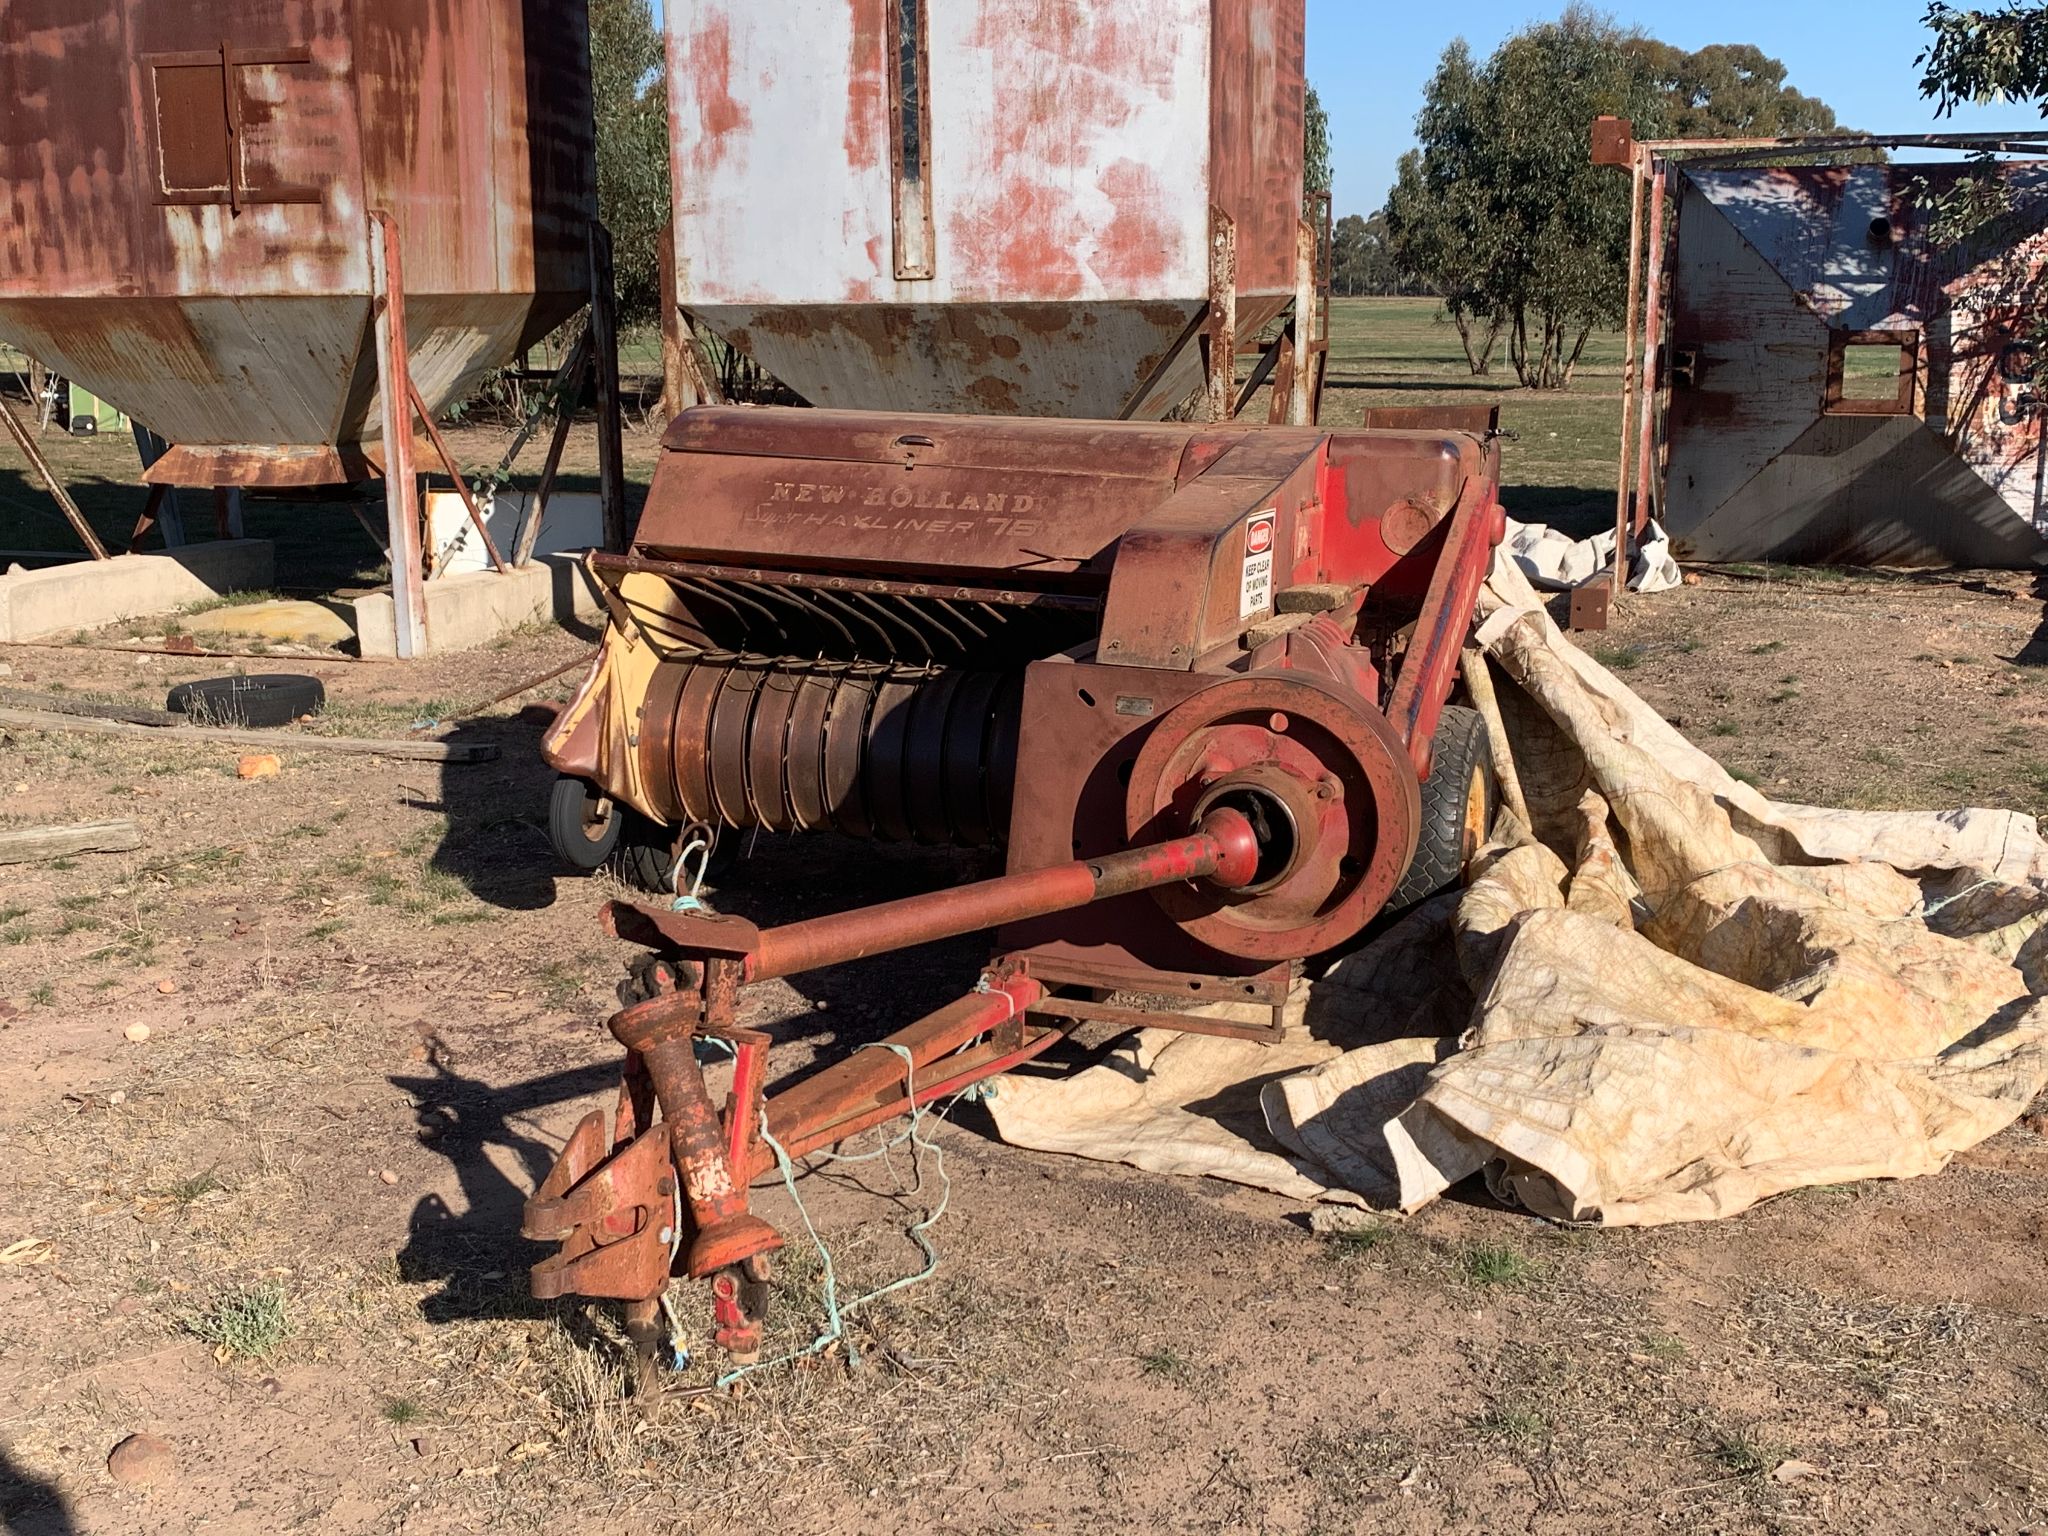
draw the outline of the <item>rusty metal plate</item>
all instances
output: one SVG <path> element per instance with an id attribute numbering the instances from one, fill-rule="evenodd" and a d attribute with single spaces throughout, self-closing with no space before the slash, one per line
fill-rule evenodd
<path id="1" fill-rule="evenodd" d="M 1575 632 L 1605 631 L 1608 627 L 1612 591 L 1611 576 L 1602 575 L 1582 583 L 1569 591 L 1568 628 Z"/>
<path id="2" fill-rule="evenodd" d="M 962 0 L 918 6 L 924 46 L 891 52 L 897 0 L 701 0 L 667 12 L 678 302 L 814 405 L 1155 419 L 1201 385 L 1193 334 L 1207 312 L 1209 208 L 1219 206 L 1238 224 L 1241 302 L 1240 329 L 1250 336 L 1292 298 L 1302 193 L 1303 0 L 1098 0 L 1048 16 L 1040 0 Z"/>

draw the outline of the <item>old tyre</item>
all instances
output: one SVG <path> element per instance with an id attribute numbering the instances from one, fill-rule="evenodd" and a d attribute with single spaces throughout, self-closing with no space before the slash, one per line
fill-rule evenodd
<path id="1" fill-rule="evenodd" d="M 600 868 L 611 857 L 620 840 L 626 817 L 624 809 L 580 778 L 565 775 L 557 778 L 551 794 L 548 821 L 549 838 L 558 855 L 574 868 L 587 872 Z"/>
<path id="2" fill-rule="evenodd" d="M 168 692 L 165 709 L 189 715 L 196 723 L 249 728 L 276 728 L 319 711 L 325 703 L 324 687 L 316 677 L 291 674 L 262 674 L 208 679 L 181 684 Z"/>
<path id="3" fill-rule="evenodd" d="M 1400 910 L 1461 882 L 1468 864 L 1484 841 L 1498 805 L 1498 786 L 1483 718 L 1474 710 L 1458 706 L 1445 706 L 1436 729 L 1430 777 L 1423 783 L 1420 830 L 1414 857 L 1388 904 L 1388 911 Z"/>

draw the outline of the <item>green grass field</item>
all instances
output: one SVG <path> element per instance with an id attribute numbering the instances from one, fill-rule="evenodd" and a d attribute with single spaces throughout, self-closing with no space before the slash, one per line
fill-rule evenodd
<path id="1" fill-rule="evenodd" d="M 1518 388 L 1503 338 L 1488 376 L 1472 376 L 1456 331 L 1433 298 L 1339 299 L 1332 301 L 1330 364 L 1322 420 L 1333 425 L 1359 422 L 1367 407 L 1439 404 L 1497 404 L 1503 428 L 1516 435 L 1503 446 L 1504 500 L 1510 515 L 1520 520 L 1550 522 L 1578 536 L 1612 524 L 1620 428 L 1623 338 L 1616 332 L 1591 336 L 1570 390 L 1537 392 Z"/>

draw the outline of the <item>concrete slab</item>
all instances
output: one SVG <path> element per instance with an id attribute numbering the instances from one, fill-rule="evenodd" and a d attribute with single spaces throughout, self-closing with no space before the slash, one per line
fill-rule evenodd
<path id="1" fill-rule="evenodd" d="M 576 556 L 551 554 L 501 576 L 489 570 L 439 577 L 425 582 L 427 650 L 436 654 L 479 647 L 513 630 L 537 622 L 554 622 L 569 628 L 587 627 L 594 639 L 606 612 Z M 356 633 L 361 655 L 367 658 L 396 657 L 395 607 L 389 592 L 376 592 L 354 600 Z"/>
<path id="2" fill-rule="evenodd" d="M 219 540 L 162 552 L 116 556 L 104 561 L 84 561 L 40 569 L 10 568 L 0 579 L 0 641 L 22 641 L 87 630 L 132 618 L 165 613 L 233 591 L 266 588 L 274 578 L 274 547 L 269 540 Z"/>
<path id="3" fill-rule="evenodd" d="M 193 634 L 231 635 L 307 645 L 336 646 L 354 638 L 354 626 L 340 608 L 309 600 L 268 600 L 210 610 L 184 619 L 184 627 Z"/>

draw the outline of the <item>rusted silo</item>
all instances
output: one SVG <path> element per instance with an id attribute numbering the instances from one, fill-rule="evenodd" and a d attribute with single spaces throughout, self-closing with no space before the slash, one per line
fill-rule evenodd
<path id="1" fill-rule="evenodd" d="M 427 409 L 438 410 L 589 300 L 587 233 L 594 211 L 593 138 L 585 0 L 9 0 L 0 14 L 0 334 L 178 445 L 149 478 L 175 484 L 309 484 L 360 479 L 378 457 L 361 446 L 382 436 L 372 296 L 381 289 L 371 215 L 386 212 L 397 235 L 411 379 Z"/>
<path id="2" fill-rule="evenodd" d="M 1202 385 L 1205 353 L 1254 337 L 1296 297 L 1303 198 L 1304 0 L 669 0 L 667 15 L 675 189 L 676 288 L 682 308 L 817 406 L 1106 417 L 1159 417 Z"/>

